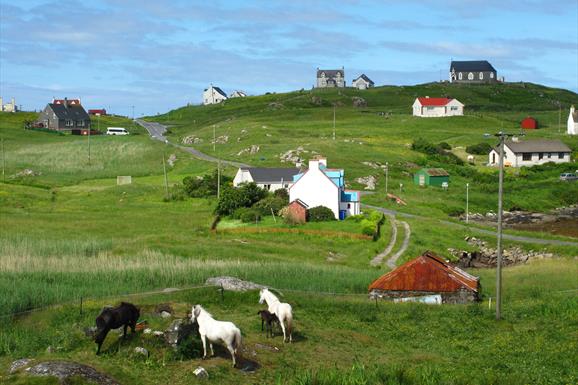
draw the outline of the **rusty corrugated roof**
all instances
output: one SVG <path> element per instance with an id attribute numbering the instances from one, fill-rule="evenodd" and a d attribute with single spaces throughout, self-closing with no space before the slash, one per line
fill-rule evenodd
<path id="1" fill-rule="evenodd" d="M 427 251 L 422 255 L 408 262 L 375 280 L 369 287 L 369 291 L 375 289 L 389 291 L 415 291 L 438 292 L 452 292 L 463 288 L 469 290 L 476 292 L 479 290 L 479 278 L 471 275 L 460 269 L 450 264 L 430 251 Z"/>

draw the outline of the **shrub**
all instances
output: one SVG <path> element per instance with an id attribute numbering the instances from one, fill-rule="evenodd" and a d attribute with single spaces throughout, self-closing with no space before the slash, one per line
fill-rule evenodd
<path id="1" fill-rule="evenodd" d="M 312 208 L 307 211 L 308 220 L 312 222 L 332 221 L 335 220 L 335 216 L 332 210 L 326 207 L 322 206 L 318 206 Z"/>
<path id="2" fill-rule="evenodd" d="M 285 223 L 289 225 L 301 225 L 305 223 L 304 219 L 295 215 L 293 212 L 287 210 L 284 214 L 283 218 Z"/>
<path id="3" fill-rule="evenodd" d="M 422 138 L 418 138 L 413 141 L 411 148 L 412 150 L 424 153 L 430 155 L 439 154 L 438 150 L 435 145 Z"/>
<path id="4" fill-rule="evenodd" d="M 452 149 L 451 145 L 446 142 L 441 142 L 436 146 L 440 149 L 444 150 L 448 150 L 448 151 Z"/>
<path id="5" fill-rule="evenodd" d="M 261 220 L 261 214 L 259 210 L 248 208 L 250 209 L 243 208 L 243 212 L 239 214 L 239 219 L 244 223 L 252 223 L 257 222 Z"/>
<path id="6" fill-rule="evenodd" d="M 289 202 L 289 194 L 287 190 L 287 189 L 282 188 L 274 191 L 274 196 L 284 200 L 286 203 L 287 205 Z"/>
<path id="7" fill-rule="evenodd" d="M 170 189 L 168 195 L 164 196 L 163 199 L 164 202 L 175 201 L 183 201 L 187 195 L 183 186 L 184 185 L 178 184 L 174 184 Z"/>
<path id="8" fill-rule="evenodd" d="M 271 215 L 271 210 L 276 216 L 280 210 L 287 205 L 287 202 L 282 198 L 275 196 L 268 196 L 256 203 L 253 207 L 260 211 L 261 215 L 265 216 L 266 215 Z"/>
<path id="9" fill-rule="evenodd" d="M 250 207 L 254 204 L 267 196 L 267 192 L 259 187 L 254 183 L 246 183 L 236 188 L 232 187 L 223 187 L 221 193 L 215 212 L 220 215 L 231 215 L 237 208 L 244 207 Z"/>
<path id="10" fill-rule="evenodd" d="M 211 174 L 207 174 L 201 177 L 195 177 L 189 176 L 184 178 L 183 181 L 184 190 L 187 195 L 191 197 L 203 198 L 212 197 L 217 195 L 218 171 L 216 170 Z M 221 187 L 225 186 L 231 183 L 232 179 L 229 177 L 221 175 Z"/>
<path id="11" fill-rule="evenodd" d="M 370 236 L 374 236 L 374 235 L 376 228 L 376 224 L 375 222 L 368 219 L 364 219 L 361 221 L 361 225 L 362 231 L 361 229 L 362 234 Z"/>
<path id="12" fill-rule="evenodd" d="M 357 214 L 359 215 L 353 215 L 346 217 L 345 221 L 352 221 L 358 223 L 364 219 L 366 217 L 362 214 Z"/>
<path id="13" fill-rule="evenodd" d="M 479 155 L 487 155 L 492 150 L 492 146 L 488 143 L 486 142 L 482 142 L 477 144 L 468 146 L 466 148 L 466 152 L 470 154 Z"/>

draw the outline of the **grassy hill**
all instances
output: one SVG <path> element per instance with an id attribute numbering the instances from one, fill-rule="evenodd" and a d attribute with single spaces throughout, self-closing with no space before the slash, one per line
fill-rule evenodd
<path id="1" fill-rule="evenodd" d="M 578 305 L 574 294 L 578 248 L 519 244 L 524 249 L 543 249 L 563 257 L 504 269 L 504 321 L 496 323 L 486 301 L 494 294 L 495 270 L 469 270 L 481 278 L 483 303 L 464 306 L 429 307 L 412 304 L 376 304 L 366 300 L 367 285 L 387 269 L 369 267 L 369 261 L 389 243 L 389 222 L 378 242 L 358 237 L 360 229 L 353 223 L 308 224 L 295 233 L 269 219 L 261 223 L 208 231 L 216 201 L 212 198 L 164 202 L 163 156 L 177 159 L 168 168 L 169 185 L 180 183 L 183 178 L 213 172 L 215 165 L 192 158 L 189 154 L 153 140 L 124 117 L 101 117 L 100 126 L 126 126 L 132 134 L 125 137 L 91 136 L 91 160 L 88 164 L 88 138 L 23 130 L 24 121 L 34 119 L 33 113 L 0 114 L 0 137 L 4 140 L 6 179 L 0 182 L 0 320 L 0 382 L 20 384 L 31 383 L 28 377 L 3 375 L 12 360 L 23 357 L 81 361 L 111 374 L 123 384 L 190 383 L 194 367 L 206 366 L 214 383 L 345 384 L 551 384 L 576 382 L 573 353 Z M 558 100 L 564 108 L 578 101 L 577 94 L 530 84 L 508 84 L 468 87 L 438 83 L 410 87 L 381 87 L 363 92 L 351 89 L 302 91 L 235 99 L 216 106 L 189 106 L 150 118 L 171 125 L 170 139 L 177 142 L 193 134 L 203 141 L 193 146 L 212 155 L 213 126 L 217 137 L 228 136 L 226 143 L 216 144 L 216 156 L 257 165 L 291 165 L 280 161 L 279 154 L 302 147 L 300 155 L 304 161 L 317 152 L 326 155 L 332 167 L 345 167 L 347 183 L 356 188 L 364 188 L 353 179 L 370 175 L 377 176 L 377 192 L 362 199 L 366 202 L 425 216 L 405 219 L 412 227 L 411 244 L 399 263 L 430 249 L 448 257 L 447 247 L 471 249 L 463 237 L 478 234 L 470 229 L 439 222 L 464 206 L 465 182 L 470 183 L 470 211 L 496 210 L 496 172 L 477 157 L 475 166 L 458 165 L 411 150 L 410 145 L 417 136 L 434 143 L 449 142 L 455 155 L 463 159 L 465 145 L 494 140 L 483 135 L 500 129 L 518 132 L 518 120 L 527 115 L 536 116 L 544 129 L 527 133 L 529 137 L 559 138 L 576 150 L 578 140 L 558 133 Z M 262 367 L 253 374 L 231 369 L 225 355 L 204 362 L 194 355 L 176 355 L 153 338 L 141 335 L 124 343 L 109 335 L 102 358 L 94 356 L 94 344 L 82 334 L 103 305 L 116 303 L 127 298 L 143 307 L 143 315 L 155 329 L 164 329 L 170 322 L 153 314 L 156 303 L 170 302 L 182 317 L 194 303 L 201 303 L 220 318 L 236 322 L 242 329 L 248 352 Z M 256 293 L 228 293 L 221 299 L 215 288 L 187 290 L 178 293 L 122 295 L 166 288 L 196 286 L 217 275 L 231 275 L 279 288 L 296 311 L 296 344 L 284 347 L 261 336 L 255 312 L 259 309 Z M 542 210 L 574 202 L 578 184 L 560 184 L 556 178 L 562 170 L 575 170 L 577 164 L 508 172 L 506 180 L 506 206 Z M 409 113 L 414 97 L 423 95 L 456 97 L 467 105 L 467 116 L 448 119 L 414 119 Z M 420 189 L 411 183 L 411 173 L 421 166 L 441 166 L 451 172 L 450 190 Z M 408 207 L 398 207 L 384 199 L 384 175 L 362 162 L 390 162 L 390 189 L 408 202 Z M 151 350 L 151 357 L 143 360 L 131 352 L 138 345 Z M 117 175 L 133 175 L 132 185 L 116 186 Z M 273 344 L 282 348 L 279 353 L 260 350 L 254 344 Z M 367 107 L 352 107 L 352 96 L 366 99 Z M 332 139 L 333 102 L 336 106 L 336 141 Z M 260 146 L 257 154 L 238 153 L 252 145 Z M 52 379 L 38 379 L 36 384 L 54 384 Z M 81 296 L 84 300 L 84 313 L 77 311 Z M 39 309 L 13 318 L 11 313 Z M 493 245 L 493 236 L 480 236 Z"/>

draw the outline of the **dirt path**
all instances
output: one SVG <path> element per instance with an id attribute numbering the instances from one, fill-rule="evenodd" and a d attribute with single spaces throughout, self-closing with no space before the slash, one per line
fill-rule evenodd
<path id="1" fill-rule="evenodd" d="M 411 234 L 411 229 L 408 223 L 404 221 L 400 221 L 399 223 L 403 225 L 405 233 L 404 239 L 401 247 L 398 251 L 387 260 L 387 265 L 392 269 L 396 268 L 397 267 L 396 263 L 400 256 L 404 254 L 407 249 L 409 245 L 409 242 Z"/>
<path id="2" fill-rule="evenodd" d="M 383 261 L 383 259 L 389 255 L 395 245 L 397 238 L 397 228 L 396 221 L 394 216 L 388 215 L 392 229 L 392 232 L 389 243 L 385 250 L 375 256 L 370 262 L 370 266 L 376 266 L 380 265 Z"/>

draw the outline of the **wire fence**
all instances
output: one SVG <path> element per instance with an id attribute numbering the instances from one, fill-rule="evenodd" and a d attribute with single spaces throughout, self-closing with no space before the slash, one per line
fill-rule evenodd
<path id="1" fill-rule="evenodd" d="M 77 299 L 65 302 L 30 309 L 12 313 L 0 314 L 0 319 L 9 318 L 16 318 L 21 316 L 68 305 L 79 304 L 79 309 L 81 315 L 83 311 L 83 306 L 86 301 L 104 301 L 111 298 L 118 299 L 134 297 L 143 297 L 155 295 L 165 295 L 201 289 L 208 289 L 212 288 L 219 292 L 221 301 L 224 301 L 224 294 L 227 290 L 221 285 L 216 285 L 204 284 L 202 285 L 190 286 L 179 288 L 167 288 L 160 290 L 156 290 L 133 293 L 124 293 L 93 297 L 81 297 Z M 333 297 L 366 298 L 370 300 L 368 293 L 327 292 L 327 291 L 306 290 L 282 288 L 269 288 L 278 293 L 283 297 L 285 292 L 290 293 L 296 293 L 306 295 L 311 295 Z M 578 288 L 574 289 L 570 289 L 544 292 L 546 294 L 553 294 L 578 293 Z M 378 297 L 370 299 L 377 303 Z M 486 297 L 491 301 L 491 297 Z M 518 299 L 523 297 L 514 298 L 512 299 Z M 237 290 L 228 290 L 232 292 Z"/>

